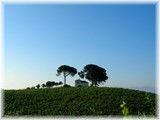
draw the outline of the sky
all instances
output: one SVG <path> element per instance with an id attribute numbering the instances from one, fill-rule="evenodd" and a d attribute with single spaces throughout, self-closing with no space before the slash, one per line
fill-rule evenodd
<path id="1" fill-rule="evenodd" d="M 63 64 L 75 67 L 80 72 L 86 64 L 95 64 L 106 69 L 109 79 L 100 86 L 113 87 L 133 88 L 142 89 L 146 89 L 150 91 L 155 89 L 155 67 L 156 49 L 155 45 L 156 39 L 156 8 L 155 4 L 79 4 L 4 4 L 4 44 L 5 72 L 4 89 L 18 89 L 35 86 L 38 84 L 46 83 L 48 81 L 63 81 L 63 76 L 56 76 L 56 70 Z M 74 81 L 80 77 L 76 75 L 73 77 L 67 77 L 67 84 L 74 86 Z"/>

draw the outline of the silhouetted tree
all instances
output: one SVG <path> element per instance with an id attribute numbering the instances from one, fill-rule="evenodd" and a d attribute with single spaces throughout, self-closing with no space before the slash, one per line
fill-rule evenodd
<path id="1" fill-rule="evenodd" d="M 36 85 L 37 89 L 41 88 L 40 87 L 40 84 Z"/>
<path id="2" fill-rule="evenodd" d="M 67 65 L 64 65 L 60 66 L 57 70 L 57 76 L 61 75 L 61 72 L 63 74 L 64 78 L 64 86 L 66 83 L 66 78 L 68 75 L 75 76 L 73 75 L 77 74 L 77 69 L 73 67 L 71 67 Z"/>
<path id="3" fill-rule="evenodd" d="M 47 86 L 44 84 L 41 85 L 43 88 Z"/>
<path id="4" fill-rule="evenodd" d="M 90 82 L 91 80 L 91 86 L 97 86 L 99 83 L 104 82 L 108 79 L 108 77 L 105 69 L 96 65 L 92 64 L 87 64 L 89 65 L 86 65 L 82 71 L 77 74 L 82 78 L 85 78 L 89 80 Z"/>
<path id="5" fill-rule="evenodd" d="M 64 87 L 72 87 L 70 85 L 66 84 L 64 85 L 62 86 Z"/>
<path id="6" fill-rule="evenodd" d="M 62 85 L 63 83 L 61 81 L 57 84 Z"/>
<path id="7" fill-rule="evenodd" d="M 31 87 L 31 89 L 35 89 L 35 87 Z"/>
<path id="8" fill-rule="evenodd" d="M 49 88 L 54 86 L 54 83 L 56 82 L 47 81 L 46 83 L 46 87 L 50 87 Z"/>
<path id="9" fill-rule="evenodd" d="M 57 83 L 54 81 L 51 82 L 54 87 Z"/>
<path id="10" fill-rule="evenodd" d="M 54 85 L 57 86 L 60 84 L 57 82 L 55 82 Z"/>
<path id="11" fill-rule="evenodd" d="M 47 81 L 45 86 L 45 84 L 42 84 L 42 87 L 48 87 L 51 88 L 49 87 L 57 86 L 63 84 L 60 80 L 60 82 L 51 81 Z"/>

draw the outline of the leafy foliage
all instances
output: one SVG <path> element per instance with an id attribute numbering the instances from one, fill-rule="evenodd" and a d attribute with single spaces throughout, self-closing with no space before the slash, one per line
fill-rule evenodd
<path id="1" fill-rule="evenodd" d="M 128 107 L 127 107 L 125 102 L 123 100 L 122 103 L 120 106 L 122 109 L 122 113 L 124 116 L 128 116 L 129 112 Z"/>
<path id="2" fill-rule="evenodd" d="M 57 70 L 57 76 L 61 75 L 61 73 L 63 73 L 64 79 L 64 86 L 66 83 L 66 78 L 68 75 L 75 76 L 73 75 L 77 74 L 77 69 L 73 67 L 67 65 L 64 65 L 60 66 Z"/>
<path id="3" fill-rule="evenodd" d="M 54 82 L 50 81 L 47 81 L 46 83 L 46 87 L 50 87 L 49 88 L 54 86 L 55 82 L 53 81 Z"/>
<path id="4" fill-rule="evenodd" d="M 36 85 L 37 89 L 41 88 L 40 87 L 40 84 Z"/>
<path id="5" fill-rule="evenodd" d="M 44 88 L 47 86 L 44 84 L 41 85 L 43 89 Z"/>
<path id="6" fill-rule="evenodd" d="M 4 115 L 10 115 L 14 116 L 29 115 L 35 116 L 42 115 L 42 116 L 49 115 L 72 115 L 76 116 L 85 115 L 124 115 L 126 110 L 125 109 L 123 114 L 122 109 L 127 106 L 128 111 L 125 115 L 151 116 L 149 115 L 156 116 L 156 102 L 155 100 L 156 94 L 145 92 L 134 90 L 125 89 L 117 88 L 109 88 L 87 87 L 71 87 L 67 88 L 63 87 L 58 87 L 60 88 L 44 89 L 36 89 L 14 90 L 4 90 Z M 120 107 L 120 105 L 124 104 L 122 100 L 124 100 L 126 104 L 122 106 L 123 108 Z"/>
<path id="7" fill-rule="evenodd" d="M 42 84 L 43 89 L 44 87 L 48 87 L 49 88 L 55 86 L 64 84 L 60 81 L 60 82 L 51 81 L 47 81 L 46 84 Z"/>
<path id="8" fill-rule="evenodd" d="M 92 82 L 91 86 L 95 86 L 102 82 L 105 82 L 108 78 L 107 74 L 105 69 L 93 64 L 90 64 L 86 65 L 82 71 L 77 74 L 82 78 L 85 78 Z"/>
<path id="9" fill-rule="evenodd" d="M 70 85 L 66 84 L 64 85 L 62 86 L 64 87 L 72 87 Z"/>

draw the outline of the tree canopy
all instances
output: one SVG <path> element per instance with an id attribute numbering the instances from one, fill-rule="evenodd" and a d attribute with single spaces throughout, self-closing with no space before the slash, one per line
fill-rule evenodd
<path id="1" fill-rule="evenodd" d="M 107 74 L 105 69 L 96 65 L 92 64 L 89 64 L 85 66 L 83 70 L 78 73 L 78 74 L 81 78 L 85 78 L 89 80 L 91 82 L 92 82 L 91 86 L 96 86 L 102 82 L 105 82 L 108 78 Z"/>
<path id="2" fill-rule="evenodd" d="M 40 87 L 40 84 L 36 85 L 37 89 L 41 88 Z"/>
<path id="3" fill-rule="evenodd" d="M 43 88 L 47 86 L 44 84 L 41 85 Z"/>
<path id="4" fill-rule="evenodd" d="M 55 81 L 48 81 L 46 82 L 46 85 L 44 84 L 44 85 L 42 84 L 44 87 L 49 87 L 49 88 L 55 86 L 63 84 L 61 81 L 60 82 L 55 82 Z M 44 85 L 45 85 L 45 86 Z"/>
<path id="5" fill-rule="evenodd" d="M 66 78 L 68 75 L 75 76 L 73 75 L 77 74 L 77 69 L 73 67 L 67 65 L 64 65 L 60 66 L 57 70 L 57 76 L 61 75 L 61 72 L 63 74 L 64 78 L 64 86 L 66 83 Z"/>

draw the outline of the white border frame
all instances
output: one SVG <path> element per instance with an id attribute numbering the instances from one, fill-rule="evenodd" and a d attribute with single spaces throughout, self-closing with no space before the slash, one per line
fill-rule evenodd
<path id="1" fill-rule="evenodd" d="M 88 117 L 68 117 L 64 116 L 58 117 L 27 117 L 29 118 L 23 117 L 2 117 L 3 110 L 2 109 L 3 104 L 2 95 L 2 89 L 4 78 L 5 73 L 4 70 L 5 70 L 4 63 L 5 62 L 3 58 L 4 56 L 4 44 L 3 39 L 4 41 L 3 26 L 4 25 L 3 16 L 4 4 L 44 4 L 148 4 L 155 3 L 156 5 L 156 27 L 156 63 L 155 61 L 156 67 L 156 86 L 157 92 L 155 93 L 159 94 L 157 98 L 157 115 L 156 119 L 158 119 L 160 114 L 159 113 L 160 107 L 159 103 L 160 97 L 160 90 L 159 85 L 160 83 L 159 78 L 160 80 L 159 67 L 160 54 L 159 50 L 160 42 L 159 43 L 160 38 L 159 33 L 160 24 L 159 23 L 160 17 L 159 12 L 160 14 L 160 8 L 159 1 L 157 0 L 121 0 L 123 1 L 117 0 L 67 0 L 69 1 L 65 0 L 2 0 L 0 3 L 0 21 L 1 19 L 0 26 L 1 26 L 0 31 L 0 89 L 1 87 L 0 95 L 1 103 L 0 101 L 1 116 L 0 114 L 1 119 L 38 119 L 36 120 L 43 119 L 78 119 L 76 120 L 85 119 L 83 120 L 89 119 L 93 119 L 91 120 L 98 119 L 123 119 L 125 118 L 111 117 Z M 140 119 L 138 118 L 146 120 L 147 119 L 155 119 L 153 116 L 153 118 L 147 117 L 129 117 L 126 119 L 136 119 L 134 118 Z"/>

